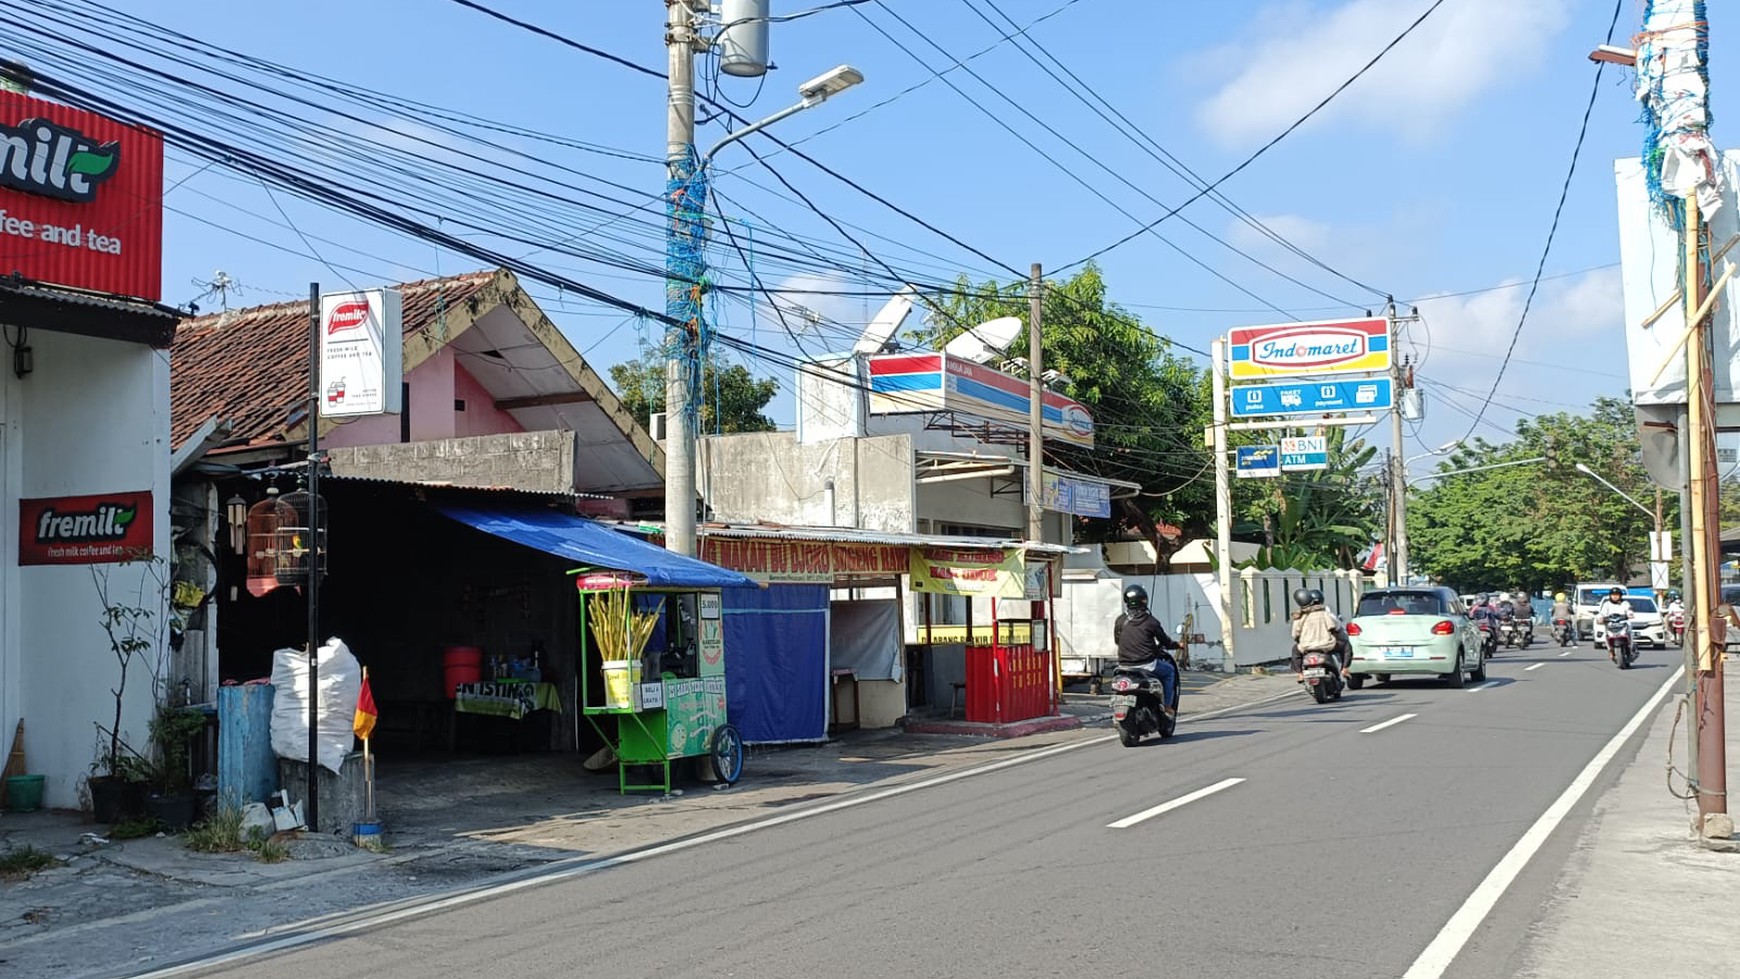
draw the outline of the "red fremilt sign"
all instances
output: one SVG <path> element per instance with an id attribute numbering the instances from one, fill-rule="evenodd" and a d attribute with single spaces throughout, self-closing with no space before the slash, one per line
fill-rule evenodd
<path id="1" fill-rule="evenodd" d="M 85 496 L 29 499 L 21 501 L 18 564 L 25 565 L 122 563 L 153 552 L 153 498 L 150 490 Z"/>
<path id="2" fill-rule="evenodd" d="M 366 324 L 371 312 L 368 301 L 352 301 L 341 303 L 334 307 L 328 319 L 327 326 L 328 335 L 336 334 L 344 331 L 361 327 Z"/>
<path id="3" fill-rule="evenodd" d="M 163 148 L 161 136 L 89 112 L 11 92 L 0 92 L 0 274 L 13 274 L 53 284 L 156 301 L 161 297 Z"/>

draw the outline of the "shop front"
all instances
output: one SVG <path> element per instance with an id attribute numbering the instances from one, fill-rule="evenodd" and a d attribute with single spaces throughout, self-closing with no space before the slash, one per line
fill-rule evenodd
<path id="1" fill-rule="evenodd" d="M 100 736 L 117 732 L 129 744 L 146 745 L 157 680 L 174 623 L 171 614 L 173 522 L 169 510 L 169 374 L 165 350 L 172 338 L 177 314 L 156 302 L 160 294 L 162 147 L 160 136 L 10 90 L 0 92 L 0 164 L 8 173 L 0 194 L 0 515 L 0 734 L 10 752 L 22 724 L 26 774 L 41 775 L 42 805 L 79 807 L 86 777 L 101 760 Z M 119 638 L 104 629 L 117 607 L 148 609 L 154 617 Z"/>

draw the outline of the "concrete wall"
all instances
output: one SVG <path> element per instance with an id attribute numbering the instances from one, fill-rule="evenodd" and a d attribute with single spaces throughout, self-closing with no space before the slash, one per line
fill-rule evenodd
<path id="1" fill-rule="evenodd" d="M 496 408 L 493 397 L 457 362 L 452 348 L 444 346 L 404 376 L 409 386 L 410 437 L 413 442 L 520 432 L 524 429 L 511 415 Z M 324 439 L 332 447 L 348 447 L 401 442 L 402 420 L 397 414 L 359 418 L 335 427 Z M 455 408 L 455 401 L 464 401 L 465 409 L 460 411 Z"/>
<path id="2" fill-rule="evenodd" d="M 336 475 L 398 480 L 409 482 L 442 482 L 465 486 L 506 487 L 533 492 L 571 492 L 575 484 L 576 437 L 572 431 L 544 431 L 334 448 L 331 453 L 332 470 Z"/>
<path id="3" fill-rule="evenodd" d="M 35 371 L 22 379 L 0 370 L 0 654 L 0 735 L 9 751 L 17 720 L 25 720 L 28 771 L 46 775 L 45 804 L 54 807 L 79 806 L 81 783 L 96 755 L 96 723 L 112 724 L 115 700 L 109 690 L 118 680 L 117 662 L 99 625 L 103 610 L 92 574 L 105 581 L 116 601 L 158 607 L 164 596 L 150 580 L 152 572 L 167 579 L 168 566 L 120 565 L 17 566 L 19 499 L 148 489 L 153 493 L 154 551 L 169 554 L 169 372 L 166 354 L 135 344 L 31 330 Z M 163 668 L 162 646 L 141 655 L 129 674 L 121 726 L 125 740 L 144 749 L 152 703 L 152 675 Z"/>
<path id="4" fill-rule="evenodd" d="M 911 532 L 917 528 L 914 501 L 914 455 L 908 436 L 832 440 L 802 445 L 790 431 L 706 437 L 701 442 L 699 469 L 703 494 L 715 519 L 746 522 L 765 521 L 799 525 L 844 526 L 895 532 Z M 828 505 L 827 480 L 834 481 L 833 506 Z"/>

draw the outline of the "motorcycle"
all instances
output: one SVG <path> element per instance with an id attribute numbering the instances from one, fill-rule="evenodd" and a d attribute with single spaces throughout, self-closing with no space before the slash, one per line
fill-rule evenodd
<path id="1" fill-rule="evenodd" d="M 1119 668 L 1114 673 L 1111 685 L 1112 723 L 1123 746 L 1133 748 L 1145 735 L 1156 734 L 1163 740 L 1174 734 L 1176 718 L 1167 715 L 1163 708 L 1164 685 L 1158 676 L 1146 670 Z"/>
<path id="2" fill-rule="evenodd" d="M 1301 678 L 1316 702 L 1321 704 L 1339 699 L 1343 691 L 1344 681 L 1341 676 L 1339 660 L 1333 652 L 1307 652 L 1303 654 Z"/>
<path id="3" fill-rule="evenodd" d="M 1605 619 L 1605 640 L 1611 660 L 1615 662 L 1620 669 L 1630 669 L 1636 656 L 1632 640 L 1631 624 L 1627 616 L 1622 613 L 1609 614 Z"/>
<path id="4" fill-rule="evenodd" d="M 1683 645 L 1686 619 L 1684 609 L 1670 611 L 1667 616 L 1667 625 L 1672 641 L 1677 645 Z"/>
<path id="5" fill-rule="evenodd" d="M 1567 647 L 1574 643 L 1574 632 L 1569 619 L 1558 618 L 1553 621 L 1553 637 L 1560 647 Z"/>
<path id="6" fill-rule="evenodd" d="M 1520 628 L 1514 619 L 1502 618 L 1499 624 L 1499 636 L 1505 648 L 1514 648 L 1520 644 Z"/>
<path id="7" fill-rule="evenodd" d="M 1499 646 L 1499 634 L 1490 617 L 1483 617 L 1476 620 L 1476 624 L 1481 636 L 1483 651 L 1483 656 L 1489 658 L 1497 653 Z"/>

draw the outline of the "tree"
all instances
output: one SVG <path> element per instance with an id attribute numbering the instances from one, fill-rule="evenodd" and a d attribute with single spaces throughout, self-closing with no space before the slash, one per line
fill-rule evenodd
<path id="1" fill-rule="evenodd" d="M 699 434 L 727 434 L 776 430 L 777 426 L 763 411 L 779 390 L 775 380 L 756 378 L 742 365 L 730 365 L 720 369 L 709 363 L 703 371 Z M 639 358 L 610 367 L 609 374 L 620 398 L 637 420 L 644 424 L 651 413 L 665 411 L 665 365 L 661 362 L 648 363 Z"/>
<path id="2" fill-rule="evenodd" d="M 1104 540 L 1148 522 L 1171 522 L 1200 535 L 1213 527 L 1212 474 L 1200 434 L 1210 418 L 1203 373 L 1190 361 L 1172 354 L 1170 342 L 1145 326 L 1137 316 L 1108 301 L 1102 273 L 1091 264 L 1063 282 L 1046 282 L 1042 311 L 1044 346 L 1043 365 L 1072 378 L 1062 392 L 1084 404 L 1095 418 L 1095 446 L 1091 452 L 1048 442 L 1048 456 L 1071 469 L 1142 484 L 1135 512 L 1114 513 L 1112 520 L 1083 520 L 1078 533 L 1083 540 Z M 972 283 L 963 275 L 952 293 L 934 300 L 927 327 L 914 332 L 918 342 L 936 349 L 977 324 L 1007 315 L 1027 319 L 1030 305 L 1026 281 Z M 1007 351 L 1011 358 L 1028 356 L 1025 330 Z"/>
<path id="3" fill-rule="evenodd" d="M 1260 521 L 1260 528 L 1249 523 L 1234 528 L 1248 535 L 1260 531 L 1264 546 L 1253 563 L 1255 567 L 1310 570 L 1354 567 L 1358 553 L 1370 545 L 1384 519 L 1383 475 L 1367 471 L 1377 449 L 1349 436 L 1347 428 L 1337 426 L 1326 431 L 1329 466 L 1323 470 L 1289 473 L 1278 478 L 1244 480 L 1252 497 L 1235 511 Z"/>
<path id="4" fill-rule="evenodd" d="M 1580 462 L 1646 506 L 1653 505 L 1654 489 L 1642 465 L 1634 417 L 1629 405 L 1617 398 L 1600 398 L 1587 415 L 1556 413 L 1518 422 L 1516 439 L 1496 445 L 1482 440 L 1439 466 L 1446 473 L 1410 502 L 1410 533 L 1413 558 L 1423 570 L 1459 588 L 1476 589 L 1518 586 L 1533 590 L 1558 587 L 1579 580 L 1627 580 L 1648 560 L 1648 533 L 1654 526 L 1652 517 L 1575 467 Z M 1664 528 L 1678 527 L 1677 494 L 1663 501 Z M 1549 461 L 1454 475 L 1453 470 L 1520 462 L 1541 457 Z"/>

